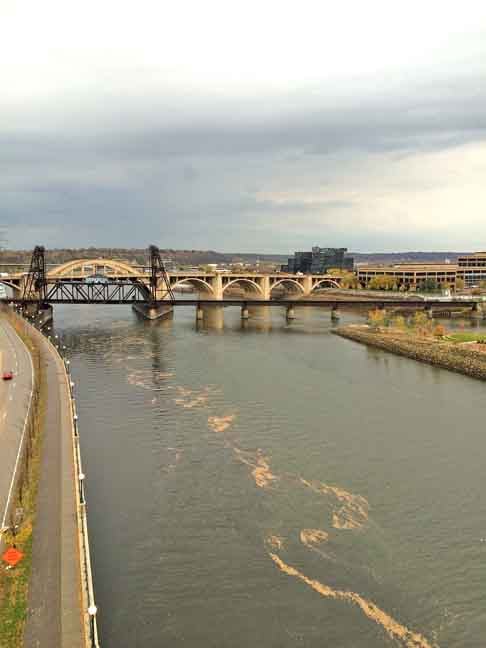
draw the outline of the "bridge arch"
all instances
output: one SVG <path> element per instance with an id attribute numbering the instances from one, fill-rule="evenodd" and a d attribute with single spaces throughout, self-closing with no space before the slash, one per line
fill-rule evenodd
<path id="1" fill-rule="evenodd" d="M 270 289 L 270 294 L 274 288 L 280 285 L 283 286 L 290 283 L 298 288 L 303 295 L 305 291 L 304 288 L 301 283 L 300 283 L 296 280 L 289 278 L 284 278 L 279 280 L 272 285 Z"/>
<path id="2" fill-rule="evenodd" d="M 212 286 L 208 283 L 200 278 L 193 277 L 189 277 L 178 280 L 174 283 L 171 282 L 171 286 L 172 290 L 176 290 L 178 286 L 184 286 L 190 285 L 195 288 L 200 288 L 214 296 L 214 290 Z"/>
<path id="3" fill-rule="evenodd" d="M 245 284 L 251 286 L 259 295 L 264 296 L 263 290 L 259 284 L 252 280 L 247 278 L 242 277 L 240 278 L 236 278 L 231 280 L 223 286 L 222 292 L 224 293 L 226 289 L 232 285 L 237 284 Z"/>
<path id="4" fill-rule="evenodd" d="M 78 259 L 67 262 L 51 270 L 47 274 L 48 278 L 57 278 L 83 272 L 83 268 L 92 266 L 93 273 L 97 272 L 97 268 L 102 268 L 111 270 L 112 274 L 128 276 L 143 276 L 140 272 L 131 265 L 125 262 L 102 258 L 94 259 Z"/>
<path id="5" fill-rule="evenodd" d="M 327 287 L 339 288 L 340 286 L 338 282 L 332 279 L 328 278 L 325 278 L 315 283 L 311 290 L 311 293 L 315 291 L 318 287 Z M 327 286 L 324 286 L 324 284 L 327 284 Z"/>

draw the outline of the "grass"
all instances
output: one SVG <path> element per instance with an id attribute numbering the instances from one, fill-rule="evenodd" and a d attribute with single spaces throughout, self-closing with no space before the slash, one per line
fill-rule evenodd
<path id="1" fill-rule="evenodd" d="M 446 340 L 458 343 L 465 342 L 475 342 L 479 341 L 486 340 L 486 335 L 476 332 L 456 332 L 452 333 L 447 333 Z"/>
<path id="2" fill-rule="evenodd" d="M 10 321 L 33 355 L 34 366 L 38 367 L 36 378 L 39 386 L 28 443 L 24 460 L 21 466 L 22 473 L 16 495 L 14 509 L 23 507 L 23 517 L 14 535 L 10 531 L 4 536 L 6 548 L 14 544 L 25 556 L 15 567 L 8 569 L 3 561 L 0 567 L 0 648 L 21 648 L 23 644 L 23 633 L 27 612 L 27 605 L 31 570 L 32 548 L 32 536 L 35 518 L 38 483 L 40 471 L 40 460 L 42 433 L 47 393 L 47 389 L 39 359 L 39 350 L 32 338 L 9 317 Z"/>

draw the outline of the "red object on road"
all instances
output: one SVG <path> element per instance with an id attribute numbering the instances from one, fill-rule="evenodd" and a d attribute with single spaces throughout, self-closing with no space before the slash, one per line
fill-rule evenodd
<path id="1" fill-rule="evenodd" d="M 12 567 L 18 564 L 23 557 L 25 555 L 15 547 L 11 547 L 6 550 L 2 557 L 2 560 L 7 563 Z"/>
<path id="2" fill-rule="evenodd" d="M 11 380 L 13 377 L 13 372 L 9 371 L 5 372 L 4 372 L 2 377 L 4 381 L 5 380 Z"/>

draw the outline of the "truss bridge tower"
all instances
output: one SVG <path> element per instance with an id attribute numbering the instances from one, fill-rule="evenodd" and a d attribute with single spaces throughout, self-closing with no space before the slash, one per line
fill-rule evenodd
<path id="1" fill-rule="evenodd" d="M 147 303 L 134 303 L 133 308 L 138 314 L 147 319 L 154 320 L 167 317 L 172 316 L 173 312 L 173 304 L 175 300 L 174 294 L 171 287 L 170 280 L 161 257 L 159 248 L 154 245 L 149 246 L 150 268 L 150 274 L 149 287 L 150 297 Z"/>

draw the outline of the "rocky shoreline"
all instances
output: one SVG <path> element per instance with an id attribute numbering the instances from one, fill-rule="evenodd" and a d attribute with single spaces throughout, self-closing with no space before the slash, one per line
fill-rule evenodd
<path id="1" fill-rule="evenodd" d="M 467 345 L 421 337 L 407 333 L 393 332 L 381 329 L 375 330 L 365 325 L 350 325 L 337 328 L 333 332 L 339 336 L 393 353 L 482 380 L 486 380 L 486 353 L 472 349 L 467 348 Z"/>

